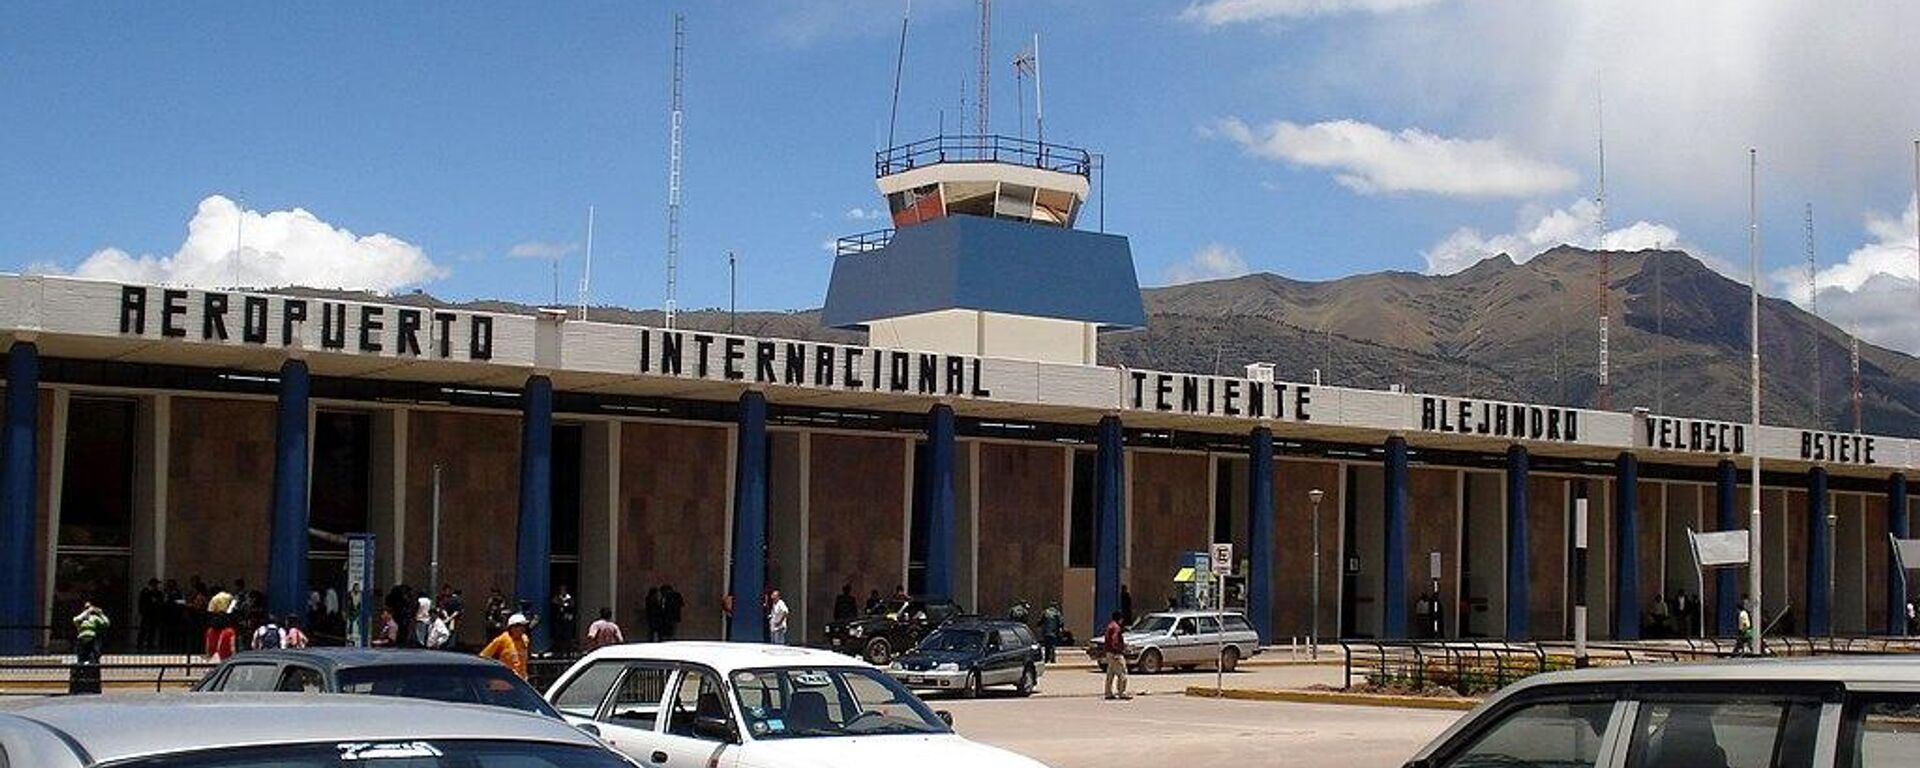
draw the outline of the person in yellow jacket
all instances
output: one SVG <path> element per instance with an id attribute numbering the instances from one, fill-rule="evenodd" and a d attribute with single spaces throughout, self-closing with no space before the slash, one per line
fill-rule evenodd
<path id="1" fill-rule="evenodd" d="M 529 642 L 528 637 L 529 619 L 523 614 L 515 613 L 508 620 L 506 629 L 496 637 L 480 652 L 480 656 L 498 661 L 510 669 L 523 679 L 528 679 Z"/>

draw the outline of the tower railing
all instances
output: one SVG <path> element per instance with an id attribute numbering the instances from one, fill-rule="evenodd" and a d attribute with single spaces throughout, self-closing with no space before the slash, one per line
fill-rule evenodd
<path id="1" fill-rule="evenodd" d="M 1024 138 L 999 135 L 941 135 L 892 147 L 876 153 L 876 175 L 883 177 L 922 167 L 950 163 L 1001 163 L 1090 177 L 1092 161 L 1090 153 L 1085 149 Z"/>
<path id="2" fill-rule="evenodd" d="M 886 248 L 896 231 L 892 227 L 836 238 L 834 252 L 836 257 L 873 251 Z"/>

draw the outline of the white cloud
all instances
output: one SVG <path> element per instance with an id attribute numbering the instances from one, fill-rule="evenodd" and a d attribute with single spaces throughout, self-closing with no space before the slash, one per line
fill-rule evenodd
<path id="1" fill-rule="evenodd" d="M 1567 206 L 1542 213 L 1536 210 L 1523 210 L 1516 231 L 1488 236 L 1471 227 L 1461 227 L 1422 253 L 1428 274 L 1450 274 L 1465 269 L 1486 258 L 1504 253 L 1517 262 L 1523 262 L 1542 252 L 1563 244 L 1586 248 L 1622 251 L 1683 248 L 1678 231 L 1668 225 L 1639 221 L 1625 227 L 1601 231 L 1600 207 L 1593 200 L 1581 199 Z M 1711 265 L 1722 268 L 1706 257 L 1701 257 Z"/>
<path id="2" fill-rule="evenodd" d="M 1843 262 L 1816 271 L 1819 314 L 1843 329 L 1857 327 L 1862 340 L 1912 353 L 1920 353 L 1920 314 L 1914 310 L 1920 302 L 1920 255 L 1916 255 L 1917 239 L 1920 235 L 1920 201 L 1910 200 L 1903 214 L 1896 216 L 1880 212 L 1867 212 L 1863 222 L 1870 240 L 1849 253 Z M 1783 293 L 1806 307 L 1808 294 L 1804 269 L 1780 271 L 1773 276 Z"/>
<path id="3" fill-rule="evenodd" d="M 558 259 L 578 251 L 580 246 L 576 243 L 566 243 L 535 241 L 528 241 L 516 244 L 509 249 L 508 256 L 516 258 L 547 259 Z"/>
<path id="4" fill-rule="evenodd" d="M 398 288 L 446 277 L 448 270 L 433 263 L 419 247 L 385 233 L 362 236 L 327 223 L 304 209 L 266 212 L 243 211 L 232 201 L 216 194 L 201 201 L 188 225 L 188 236 L 172 256 L 134 255 L 112 246 L 93 253 L 74 270 L 76 276 L 114 280 L 211 287 L 264 287 L 299 286 L 390 292 Z"/>
<path id="5" fill-rule="evenodd" d="M 887 218 L 886 212 L 878 209 L 864 209 L 857 206 L 849 209 L 844 214 L 846 219 L 856 221 L 879 221 Z"/>
<path id="6" fill-rule="evenodd" d="M 1220 121 L 1214 131 L 1238 144 L 1255 156 L 1287 162 L 1294 166 L 1330 170 L 1340 184 L 1360 194 L 1397 193 L 1425 193 L 1457 197 L 1526 197 L 1565 190 L 1577 182 L 1577 175 L 1559 165 L 1527 156 L 1501 139 L 1461 139 L 1442 137 L 1414 127 L 1393 133 L 1362 121 L 1342 120 L 1303 125 L 1281 120 L 1262 127 L 1251 127 L 1237 117 Z"/>
<path id="7" fill-rule="evenodd" d="M 1168 266 L 1163 275 L 1165 284 L 1172 285 L 1236 277 L 1247 274 L 1250 270 L 1246 262 L 1236 248 L 1214 242 L 1204 247 L 1186 259 Z"/>
<path id="8" fill-rule="evenodd" d="M 1442 0 L 1206 0 L 1191 4 L 1181 15 L 1183 19 L 1211 26 L 1241 23 L 1330 16 L 1358 13 L 1381 14 L 1432 5 Z"/>

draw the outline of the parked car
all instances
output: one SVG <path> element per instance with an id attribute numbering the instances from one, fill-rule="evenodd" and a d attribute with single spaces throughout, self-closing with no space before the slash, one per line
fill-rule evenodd
<path id="1" fill-rule="evenodd" d="M 588 734 L 553 719 L 491 707 L 379 697 L 322 696 L 281 693 L 212 696 L 176 693 L 21 699 L 0 704 L 0 763 L 18 768 L 333 768 L 344 764 L 414 768 L 637 768 L 637 764 L 611 751 Z"/>
<path id="2" fill-rule="evenodd" d="M 977 697 L 986 686 L 1011 685 L 1022 696 L 1031 694 L 1045 669 L 1043 651 L 1028 625 L 1015 621 L 960 618 L 949 621 L 922 638 L 918 644 L 895 659 L 887 672 L 910 689 L 957 691 L 968 697 Z"/>
<path id="3" fill-rule="evenodd" d="M 1459 768 L 1539 765 L 1608 768 L 1719 768 L 1749 766 L 1872 768 L 1920 764 L 1920 660 L 1857 656 L 1624 666 L 1537 675 L 1512 685 L 1468 714 L 1414 756 L 1407 768 Z"/>
<path id="4" fill-rule="evenodd" d="M 1258 635 L 1240 613 L 1190 610 L 1152 613 L 1139 618 L 1124 634 L 1129 667 L 1151 675 L 1172 666 L 1184 670 L 1217 665 L 1226 672 L 1235 670 L 1239 662 L 1261 652 Z M 1097 661 L 1105 657 L 1102 638 L 1095 638 L 1086 646 L 1088 654 Z"/>
<path id="5" fill-rule="evenodd" d="M 595 728 L 615 750 L 665 768 L 856 768 L 895 766 L 922 768 L 1039 768 L 1039 763 L 1007 751 L 969 741 L 951 731 L 949 716 L 929 709 L 916 695 L 877 668 L 826 650 L 742 643 L 671 642 L 612 646 L 596 650 L 573 665 L 546 694 L 568 721 Z"/>
<path id="6" fill-rule="evenodd" d="M 310 692 L 366 694 L 499 706 L 557 718 L 561 717 L 535 689 L 504 666 L 491 660 L 465 654 L 428 650 L 321 648 L 248 651 L 238 654 L 206 674 L 191 690 L 198 692 Z"/>
<path id="7" fill-rule="evenodd" d="M 883 666 L 889 664 L 897 653 L 912 647 L 929 632 L 949 619 L 964 614 L 963 610 L 951 600 L 919 598 L 887 600 L 878 611 L 849 621 L 828 624 L 825 633 L 832 650 L 863 658 L 870 663 Z"/>

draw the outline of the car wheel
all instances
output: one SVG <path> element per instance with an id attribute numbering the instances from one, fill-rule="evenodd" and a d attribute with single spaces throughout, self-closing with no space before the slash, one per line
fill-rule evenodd
<path id="1" fill-rule="evenodd" d="M 1235 672 L 1239 659 L 1239 652 L 1237 647 L 1230 646 L 1224 649 L 1219 663 L 1220 667 L 1223 672 Z"/>
<path id="2" fill-rule="evenodd" d="M 865 647 L 864 657 L 871 664 L 882 666 L 889 664 L 892 660 L 891 644 L 885 637 L 877 637 L 870 640 Z"/>
<path id="3" fill-rule="evenodd" d="M 981 695 L 983 687 L 980 671 L 976 670 L 969 673 L 962 691 L 963 696 L 970 699 L 977 698 Z"/>
<path id="4" fill-rule="evenodd" d="M 1141 654 L 1139 665 L 1140 671 L 1145 674 L 1159 674 L 1163 668 L 1163 659 L 1161 653 L 1156 649 L 1149 648 Z"/>

